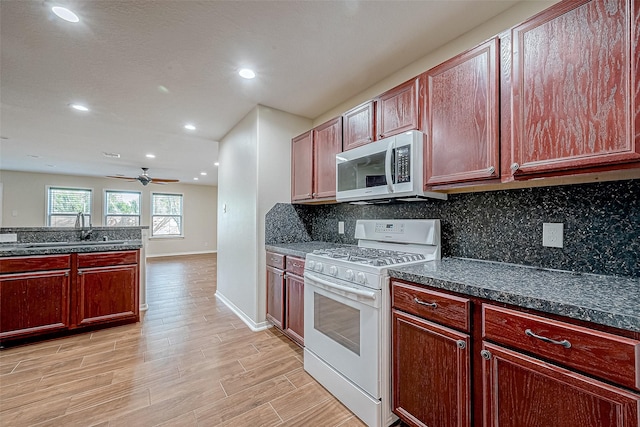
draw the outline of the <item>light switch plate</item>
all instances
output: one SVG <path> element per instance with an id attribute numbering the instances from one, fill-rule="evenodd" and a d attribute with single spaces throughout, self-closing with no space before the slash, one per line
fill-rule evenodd
<path id="1" fill-rule="evenodd" d="M 543 238 L 542 245 L 546 247 L 550 247 L 563 248 L 563 235 L 564 223 L 543 223 Z"/>

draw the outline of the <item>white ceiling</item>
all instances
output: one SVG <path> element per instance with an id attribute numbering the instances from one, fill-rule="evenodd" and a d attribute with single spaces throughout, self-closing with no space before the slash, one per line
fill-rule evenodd
<path id="1" fill-rule="evenodd" d="M 380 1 L 351 0 L 319 1 L 228 1 L 138 0 L 62 1 L 0 0 L 0 170 L 10 170 L 94 176 L 115 175 L 138 176 L 139 167 L 147 166 L 152 177 L 177 179 L 186 183 L 217 185 L 217 142 L 258 103 L 309 118 L 316 117 L 515 4 L 516 0 Z M 73 25 L 59 19 L 49 9 L 58 3 L 75 11 L 82 21 Z M 238 68 L 251 67 L 258 73 L 254 80 L 244 80 L 237 75 Z M 92 110 L 84 114 L 68 107 L 74 102 L 87 104 Z M 196 132 L 182 129 L 187 121 L 197 125 Z M 106 158 L 102 152 L 120 153 L 120 159 Z M 147 152 L 157 155 L 155 159 L 146 159 Z"/>

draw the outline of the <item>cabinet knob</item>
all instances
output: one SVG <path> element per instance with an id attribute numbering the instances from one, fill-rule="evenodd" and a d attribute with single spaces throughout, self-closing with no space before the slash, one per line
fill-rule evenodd
<path id="1" fill-rule="evenodd" d="M 457 339 L 456 344 L 459 349 L 465 349 L 466 347 L 466 342 L 463 340 L 458 340 Z"/>
<path id="2" fill-rule="evenodd" d="M 317 196 L 317 193 L 313 192 L 315 193 L 312 193 L 312 196 L 315 197 Z"/>
<path id="3" fill-rule="evenodd" d="M 379 134 L 378 136 L 380 140 L 381 139 L 383 138 L 383 134 Z"/>
<path id="4" fill-rule="evenodd" d="M 308 193 L 305 195 L 310 198 L 311 196 L 312 198 L 312 194 Z"/>
<path id="5" fill-rule="evenodd" d="M 366 139 L 370 142 L 372 141 L 372 137 L 370 136 Z"/>
<path id="6" fill-rule="evenodd" d="M 490 352 L 486 350 L 482 350 L 480 353 L 481 357 L 485 359 L 486 360 L 490 360 L 491 356 L 491 354 Z"/>
<path id="7" fill-rule="evenodd" d="M 514 162 L 515 163 L 512 163 L 510 167 L 511 171 L 515 173 L 518 169 L 519 171 L 520 166 L 519 164 Z"/>
<path id="8" fill-rule="evenodd" d="M 487 170 L 487 171 L 489 175 L 493 175 L 495 172 L 495 168 L 494 166 L 490 166 Z"/>

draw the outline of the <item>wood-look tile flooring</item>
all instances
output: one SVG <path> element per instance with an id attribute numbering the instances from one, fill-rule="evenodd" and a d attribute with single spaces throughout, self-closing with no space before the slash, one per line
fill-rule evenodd
<path id="1" fill-rule="evenodd" d="M 254 333 L 214 296 L 216 288 L 216 255 L 198 255 L 179 257 L 150 259 L 147 264 L 147 300 L 149 307 L 141 322 L 3 350 L 0 354 L 0 426 L 7 426 L 176 426 L 363 426 L 365 425 L 304 371 L 301 350 L 275 329 Z"/>

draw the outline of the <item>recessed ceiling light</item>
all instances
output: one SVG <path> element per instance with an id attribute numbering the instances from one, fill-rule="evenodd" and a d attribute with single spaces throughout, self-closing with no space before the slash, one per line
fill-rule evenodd
<path id="1" fill-rule="evenodd" d="M 85 112 L 89 111 L 89 108 L 83 105 L 79 104 L 73 104 L 69 105 L 74 109 L 80 111 Z"/>
<path id="2" fill-rule="evenodd" d="M 219 166 L 219 162 L 215 162 L 214 165 L 215 166 Z"/>
<path id="3" fill-rule="evenodd" d="M 103 156 L 110 158 L 120 158 L 120 154 L 119 153 L 107 152 L 102 152 Z"/>
<path id="4" fill-rule="evenodd" d="M 239 75 L 244 78 L 247 79 L 252 79 L 256 77 L 256 75 L 254 71 L 250 69 L 245 69 L 247 68 L 239 70 Z"/>
<path id="5" fill-rule="evenodd" d="M 196 127 L 194 125 L 189 123 L 190 124 L 185 124 L 184 127 L 185 129 L 190 130 L 196 130 Z"/>
<path id="6" fill-rule="evenodd" d="M 200 175 L 205 176 L 207 175 L 207 172 L 201 172 Z"/>
<path id="7" fill-rule="evenodd" d="M 154 158 L 157 157 L 153 154 L 146 154 L 146 157 L 149 158 Z"/>
<path id="8" fill-rule="evenodd" d="M 194 181 L 198 181 L 200 179 L 196 177 L 193 178 Z"/>
<path id="9" fill-rule="evenodd" d="M 63 7 L 57 6 L 56 6 L 51 9 L 55 15 L 64 20 L 68 22 L 75 23 L 79 22 L 79 18 L 75 13 L 68 9 Z"/>

